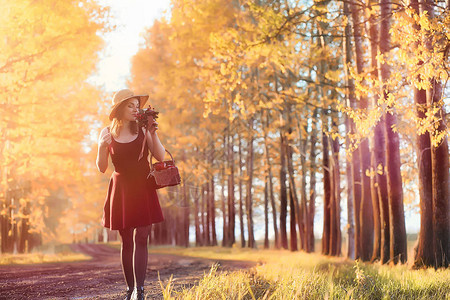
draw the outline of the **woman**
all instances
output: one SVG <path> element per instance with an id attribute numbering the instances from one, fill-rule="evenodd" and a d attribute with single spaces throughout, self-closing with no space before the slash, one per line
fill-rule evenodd
<path id="1" fill-rule="evenodd" d="M 147 130 L 139 127 L 136 121 L 137 113 L 144 105 L 148 98 L 147 95 L 134 95 L 132 91 L 125 89 L 116 93 L 113 98 L 113 106 L 109 116 L 112 122 L 110 127 L 106 127 L 101 131 L 98 143 L 97 166 L 100 172 L 104 173 L 108 167 L 108 156 L 110 156 L 115 169 L 111 177 L 105 203 L 102 224 L 109 229 L 119 231 L 121 238 L 121 256 L 122 268 L 127 286 L 126 299 L 144 299 L 144 282 L 146 273 L 148 256 L 147 245 L 151 224 L 163 221 L 163 217 L 156 191 L 154 179 L 147 179 L 150 169 L 147 155 L 142 156 L 142 147 L 145 155 L 149 150 L 158 161 L 164 161 L 165 150 L 157 135 L 158 123 L 153 119 L 149 120 Z"/>

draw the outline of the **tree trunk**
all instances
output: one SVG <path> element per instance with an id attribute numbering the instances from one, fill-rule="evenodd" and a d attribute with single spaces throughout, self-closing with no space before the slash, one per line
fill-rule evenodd
<path id="1" fill-rule="evenodd" d="M 431 148 L 432 186 L 432 213 L 433 217 L 432 222 L 433 232 L 434 264 L 435 268 L 448 267 L 450 258 L 450 213 L 449 160 L 447 135 L 444 135 L 440 143 L 436 145 L 437 141 L 431 141 Z M 440 102 L 442 99 L 442 84 L 438 78 L 432 78 L 431 83 L 432 87 L 426 91 L 427 105 L 430 108 L 440 107 L 435 116 L 438 120 L 434 129 L 433 136 L 446 131 L 445 116 L 444 106 Z M 430 19 L 435 18 L 434 9 L 435 4 L 433 0 L 425 0 L 423 6 L 424 13 L 427 13 Z M 425 41 L 426 46 L 430 52 L 435 51 L 434 46 L 431 41 L 431 37 Z M 447 0 L 447 10 L 450 5 Z M 433 34 L 430 31 L 429 35 Z"/>
<path id="2" fill-rule="evenodd" d="M 324 123 L 324 127 L 322 133 L 323 153 L 322 166 L 324 175 L 323 176 L 324 205 L 323 224 L 322 247 L 322 254 L 326 255 L 330 254 L 330 247 L 329 243 L 330 239 L 330 210 L 331 188 L 331 178 L 329 158 L 329 152 L 328 137 L 324 131 L 326 126 Z"/>
<path id="3" fill-rule="evenodd" d="M 434 266 L 433 223 L 433 213 L 432 172 L 431 149 L 430 135 L 427 130 L 425 133 L 417 136 L 417 149 L 418 171 L 419 185 L 420 207 L 420 228 L 414 263 L 414 268 L 419 268 L 425 266 Z M 427 96 L 426 90 L 413 87 L 416 110 L 416 114 L 418 118 L 422 119 L 426 117 L 427 103 Z M 410 5 L 417 15 L 420 15 L 419 0 L 411 0 Z M 415 30 L 420 29 L 420 25 L 413 24 Z M 423 64 L 423 61 L 419 61 L 418 67 Z M 417 47 L 419 43 L 415 43 L 413 47 Z M 419 75 L 416 80 L 420 80 Z"/>
<path id="4" fill-rule="evenodd" d="M 354 184 L 353 169 L 351 161 L 348 157 L 346 163 L 347 189 L 347 249 L 346 258 L 355 259 L 355 242 L 354 209 L 353 205 L 354 201 Z M 354 81 L 349 74 L 349 67 L 352 62 L 351 39 L 351 27 L 348 21 L 344 30 L 344 36 L 343 49 L 346 66 L 344 68 L 345 78 L 347 87 L 346 94 L 347 101 L 346 105 L 350 107 L 356 106 L 355 93 L 355 86 Z M 346 135 L 346 147 L 348 152 L 352 145 L 351 137 L 354 133 L 354 123 L 352 119 L 346 116 L 346 130 L 349 134 Z M 351 16 L 348 2 L 343 3 L 344 14 L 349 20 Z"/>
<path id="5" fill-rule="evenodd" d="M 241 245 L 242 249 L 246 246 L 246 242 L 244 226 L 244 219 L 243 198 L 243 194 L 242 179 L 243 175 L 242 144 L 242 140 L 240 136 L 238 136 L 239 143 L 238 157 L 239 155 L 239 215 L 240 225 Z"/>
<path id="6" fill-rule="evenodd" d="M 294 197 L 293 189 L 290 183 L 289 185 L 289 196 L 290 216 L 290 251 L 298 251 L 297 243 L 296 222 L 296 207 Z"/>
<path id="7" fill-rule="evenodd" d="M 387 179 L 385 169 L 386 164 L 385 151 L 386 147 L 384 127 L 385 129 L 385 114 L 383 114 L 375 127 L 373 137 L 372 166 L 376 173 L 371 181 L 372 199 L 374 210 L 374 216 L 375 220 L 374 225 L 374 249 L 371 261 L 378 259 L 384 264 L 389 261 L 390 253 L 389 207 L 387 185 Z M 379 39 L 378 36 L 378 21 L 372 14 L 370 20 L 370 32 L 371 64 L 372 70 L 371 75 L 372 79 L 376 81 L 379 77 L 377 56 Z M 376 107 L 378 100 L 378 94 L 374 93 L 372 97 L 372 107 Z"/>
<path id="8" fill-rule="evenodd" d="M 264 249 L 268 249 L 269 247 L 269 221 L 268 204 L 269 200 L 267 199 L 269 198 L 268 193 L 268 176 L 265 176 L 264 198 L 264 227 L 265 231 L 264 238 Z"/>
<path id="9" fill-rule="evenodd" d="M 286 177 L 286 155 L 285 138 L 281 130 L 280 132 L 280 190 L 280 231 L 281 245 L 284 249 L 288 249 L 287 230 L 286 231 L 287 219 L 287 200 Z"/>
<path id="10" fill-rule="evenodd" d="M 371 171 L 370 180 L 370 188 L 373 211 L 374 229 L 374 233 L 373 250 L 371 260 L 373 262 L 381 258 L 381 222 L 382 218 L 380 212 L 382 199 L 378 196 L 383 196 L 387 197 L 387 190 L 384 190 L 383 193 L 378 193 L 379 184 L 377 178 L 377 173 Z M 378 63 L 376 58 L 378 49 L 378 29 L 377 27 L 378 21 L 375 16 L 375 14 L 371 14 L 369 20 L 369 28 L 371 60 L 371 79 L 376 80 L 378 77 Z M 370 154 L 370 162 L 371 170 L 377 170 L 378 165 L 384 166 L 384 154 L 382 151 L 385 145 L 377 143 L 384 140 L 377 137 L 377 134 L 382 133 L 382 128 L 380 124 L 377 124 L 371 139 L 373 148 Z M 377 99 L 378 93 L 374 93 L 372 96 L 372 106 L 373 108 L 377 107 Z M 369 0 L 369 9 L 372 9 L 372 3 L 376 0 Z"/>
<path id="11" fill-rule="evenodd" d="M 183 246 L 188 248 L 189 244 L 189 237 L 190 217 L 190 211 L 189 200 L 187 192 L 186 183 L 184 180 L 182 184 L 183 198 L 183 206 L 182 204 L 183 210 L 183 228 L 182 228 L 184 233 L 183 236 Z"/>
<path id="12" fill-rule="evenodd" d="M 210 223 L 211 227 L 210 231 L 211 235 L 211 242 L 212 246 L 216 246 L 218 244 L 217 239 L 215 221 L 216 217 L 215 216 L 215 192 L 214 176 L 212 175 L 210 179 L 209 186 L 209 198 L 210 206 L 209 204 L 210 210 Z M 211 165 L 212 163 L 212 158 L 211 160 Z"/>
<path id="13" fill-rule="evenodd" d="M 203 192 L 203 188 L 201 188 L 201 192 L 199 193 L 198 194 L 196 190 L 194 193 L 196 193 L 193 195 L 194 199 L 194 216 L 195 230 L 196 246 L 201 246 L 202 244 L 202 236 L 200 226 L 199 209 L 200 211 L 199 201 L 200 197 L 202 197 Z"/>
<path id="14" fill-rule="evenodd" d="M 315 250 L 314 221 L 315 211 L 316 183 L 316 144 L 318 129 L 316 124 L 312 124 L 311 132 L 310 159 L 310 180 L 309 213 L 308 211 L 309 217 L 309 223 L 307 227 L 307 230 L 309 245 L 308 249 L 312 252 L 316 251 Z M 317 108 L 312 115 L 317 117 Z"/>
<path id="15" fill-rule="evenodd" d="M 354 225 L 354 258 L 357 259 L 361 257 L 361 240 L 360 219 L 361 197 L 361 170 L 359 152 L 359 148 L 352 149 L 351 162 L 353 205 Z M 353 109 L 357 109 L 357 102 L 355 97 L 353 80 L 349 79 L 349 101 L 348 105 Z M 358 26 L 353 26 L 354 31 L 353 35 L 356 44 L 356 39 L 361 39 L 360 27 Z M 359 19 L 359 13 L 353 14 L 356 9 L 354 4 L 351 4 L 347 9 L 349 8 L 353 17 L 353 25 L 355 22 L 355 18 Z M 351 136 L 355 134 L 355 125 L 352 119 L 350 122 L 350 134 Z M 349 37 L 346 42 L 346 47 L 350 48 L 350 39 Z M 346 35 L 350 37 L 350 29 L 346 28 Z M 359 21 L 355 23 L 359 25 Z M 350 56 L 346 59 L 349 60 Z M 350 15 L 348 15 L 348 16 L 350 20 Z M 349 50 L 345 52 L 351 52 Z"/>
<path id="16" fill-rule="evenodd" d="M 402 179 L 400 169 L 401 164 L 399 146 L 399 134 L 393 129 L 397 124 L 397 117 L 395 112 L 386 114 L 385 124 L 386 138 L 386 151 L 387 179 L 389 206 L 390 236 L 390 258 L 391 262 L 396 263 L 400 260 L 402 262 L 407 262 L 406 234 L 403 201 Z M 388 0 L 380 0 L 380 7 L 381 11 L 380 18 L 380 37 L 379 50 L 381 55 L 386 55 L 390 50 L 390 36 L 389 32 L 390 28 L 391 4 Z M 380 79 L 383 84 L 382 91 L 385 99 L 387 99 L 388 92 L 383 83 L 388 82 L 390 75 L 390 68 L 386 63 L 382 63 L 380 69 Z"/>
<path id="17" fill-rule="evenodd" d="M 300 233 L 301 231 L 301 213 L 296 188 L 295 181 L 295 177 L 293 165 L 293 152 L 292 147 L 286 138 L 286 146 L 288 174 L 289 176 L 289 181 L 290 211 L 290 223 L 291 221 L 290 234 L 291 239 L 290 242 L 290 247 L 291 251 L 298 251 L 297 241 L 298 241 L 297 235 L 297 231 L 295 227 L 296 226 L 292 227 L 293 222 L 298 224 L 297 225 Z M 292 131 L 291 128 L 288 129 L 289 135 Z M 290 121 L 287 122 L 290 124 Z M 287 119 L 290 120 L 290 118 Z"/>
<path id="18" fill-rule="evenodd" d="M 351 159 L 346 159 L 346 168 L 347 190 L 347 248 L 346 257 L 350 259 L 355 259 L 355 240 L 354 211 L 353 205 L 354 201 L 354 194 L 353 170 L 351 162 Z M 350 118 L 346 117 L 346 131 L 351 133 L 351 126 L 350 122 L 352 122 Z M 351 144 L 350 139 L 347 135 L 346 140 L 346 148 L 350 150 Z"/>
<path id="19" fill-rule="evenodd" d="M 374 134 L 374 149 L 373 154 L 374 158 L 374 166 L 377 171 L 375 183 L 380 217 L 380 260 L 383 265 L 388 262 L 390 258 L 390 230 L 389 209 L 389 205 L 386 168 L 386 155 L 385 151 L 386 147 L 386 140 L 384 128 L 385 128 L 385 114 L 383 114 L 375 127 Z"/>
<path id="20" fill-rule="evenodd" d="M 308 231 L 309 233 L 309 213 L 307 200 L 306 187 L 307 170 L 306 163 L 306 156 L 307 138 L 306 133 L 304 139 L 302 132 L 307 132 L 307 128 L 301 125 L 299 114 L 296 114 L 298 133 L 299 131 L 299 139 L 300 161 L 301 187 L 300 192 L 301 197 L 300 202 L 300 213 L 299 217 L 300 227 L 299 226 L 300 233 L 301 249 L 307 252 L 310 252 L 309 246 L 310 244 L 308 240 L 309 238 Z"/>
<path id="21" fill-rule="evenodd" d="M 210 195 L 209 194 L 209 181 L 204 184 L 205 188 L 204 189 L 205 192 L 202 196 L 201 213 L 203 241 L 203 245 L 209 246 L 211 245 L 210 240 L 209 229 L 209 225 L 210 223 L 208 219 L 210 216 L 209 209 L 208 211 Z"/>
<path id="22" fill-rule="evenodd" d="M 28 251 L 29 230 L 29 221 L 28 217 L 26 217 L 21 219 L 20 237 L 19 242 L 18 252 L 21 253 L 27 253 Z M 29 216 L 29 203 L 27 202 L 24 208 L 23 214 L 26 216 Z"/>
<path id="23" fill-rule="evenodd" d="M 222 247 L 226 247 L 230 245 L 228 241 L 229 239 L 228 235 L 229 235 L 228 227 L 227 206 L 228 200 L 225 196 L 225 177 L 226 179 L 225 173 L 226 163 L 223 163 L 221 169 L 221 175 L 220 177 L 222 182 L 221 187 L 221 202 L 223 227 L 222 230 L 223 236 L 222 243 Z M 226 133 L 223 137 L 223 153 L 224 153 L 223 157 L 225 157 L 225 155 L 227 147 L 227 138 Z"/>
<path id="24" fill-rule="evenodd" d="M 335 208 L 336 208 L 335 204 L 336 200 L 335 198 L 336 194 L 335 192 L 336 188 L 335 183 L 336 185 L 335 176 L 335 165 L 334 156 L 333 141 L 331 144 L 331 154 L 329 162 L 330 184 L 330 195 L 328 208 L 329 214 L 329 229 L 326 229 L 329 231 L 328 254 L 334 256 L 335 256 L 337 251 L 336 246 L 337 236 L 336 221 L 337 217 Z M 330 144 L 330 139 L 331 138 L 327 137 L 328 140 L 328 144 Z"/>
<path id="25" fill-rule="evenodd" d="M 297 241 L 298 243 L 297 232 L 295 225 L 296 223 L 300 232 L 301 228 L 300 226 L 301 220 L 300 210 L 298 198 L 296 190 L 295 179 L 293 164 L 293 152 L 292 147 L 289 142 L 285 136 L 285 141 L 287 165 L 288 169 L 289 181 L 290 213 L 290 251 L 297 251 L 298 249 Z M 292 131 L 289 126 L 288 132 L 291 133 Z M 290 124 L 290 119 L 288 116 L 288 124 Z M 288 112 L 289 115 L 289 109 Z"/>
<path id="26" fill-rule="evenodd" d="M 250 133 L 248 150 L 247 159 L 247 176 L 248 180 L 247 184 L 246 207 L 247 220 L 248 236 L 248 248 L 256 248 L 256 243 L 254 237 L 253 213 L 253 200 L 252 196 L 253 176 L 253 164 L 254 152 L 253 145 L 254 139 L 252 133 Z M 250 131 L 253 131 L 253 120 L 250 120 Z"/>
<path id="27" fill-rule="evenodd" d="M 370 184 L 370 178 L 366 174 L 366 170 L 370 169 L 370 154 L 368 140 L 367 138 L 363 138 L 359 146 L 359 151 L 353 154 L 359 156 L 361 172 L 361 191 L 360 210 L 356 217 L 359 217 L 360 233 L 360 258 L 364 261 L 370 260 L 373 248 L 373 237 L 374 223 Z M 363 66 L 363 49 L 361 23 L 360 18 L 359 7 L 352 3 L 351 6 L 351 12 L 352 16 L 356 67 L 358 75 L 364 73 Z M 365 111 L 368 107 L 367 100 L 365 96 L 359 96 L 359 108 Z"/>
<path id="28" fill-rule="evenodd" d="M 234 149 L 233 151 L 234 142 L 233 135 L 229 134 L 228 152 L 228 156 L 227 160 L 229 165 L 228 188 L 228 232 L 229 230 L 228 237 L 228 246 L 231 247 L 235 242 L 235 191 L 234 184 L 235 186 L 234 173 Z"/>
<path id="29" fill-rule="evenodd" d="M 222 242 L 222 247 L 226 247 L 228 244 L 228 237 L 227 222 L 226 205 L 225 188 L 225 184 L 226 183 L 222 182 L 221 187 L 221 204 L 222 214 L 223 224 L 222 231 L 223 235 Z M 221 178 L 224 178 L 224 173 L 222 169 L 221 174 Z"/>
<path id="30" fill-rule="evenodd" d="M 332 208 L 333 213 L 334 217 L 332 221 L 333 225 L 331 229 L 333 232 L 332 236 L 333 236 L 331 255 L 340 256 L 341 252 L 341 241 L 340 218 L 340 175 L 339 152 L 339 141 L 336 137 L 332 142 L 333 164 L 332 162 L 333 170 L 333 188 L 332 190 L 334 194 L 332 198 L 333 199 Z M 334 126 L 337 131 L 337 127 L 334 123 Z"/>
<path id="31" fill-rule="evenodd" d="M 272 212 L 273 225 L 274 231 L 275 243 L 275 247 L 276 249 L 280 248 L 279 231 L 278 233 L 277 217 L 275 201 L 273 189 L 273 182 L 272 167 L 270 157 L 269 147 L 267 133 L 265 129 L 264 132 L 264 137 L 265 153 L 265 157 L 268 169 L 268 176 L 269 194 Z M 266 128 L 268 128 L 269 122 L 269 115 L 267 111 L 266 112 Z"/>
<path id="32" fill-rule="evenodd" d="M 432 144 L 431 151 L 432 173 L 432 192 L 433 214 L 433 238 L 435 254 L 435 268 L 446 268 L 449 266 L 450 254 L 450 221 L 449 168 L 449 160 L 447 136 L 445 135 L 438 146 Z M 442 84 L 434 79 L 432 91 L 427 91 L 427 104 L 431 107 L 438 105 L 442 95 Z M 444 121 L 445 112 L 442 106 L 437 114 L 439 118 L 437 132 L 445 132 L 446 128 Z"/>

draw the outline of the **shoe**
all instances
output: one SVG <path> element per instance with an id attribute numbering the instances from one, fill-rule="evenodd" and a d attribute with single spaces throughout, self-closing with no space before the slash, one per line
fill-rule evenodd
<path id="1" fill-rule="evenodd" d="M 145 300 L 145 296 L 144 287 L 142 286 L 140 287 L 134 288 L 133 295 L 133 296 L 132 300 Z"/>
<path id="2" fill-rule="evenodd" d="M 124 300 L 131 300 L 132 298 L 133 290 L 135 289 L 131 288 L 127 288 L 126 293 L 126 298 L 125 296 Z"/>

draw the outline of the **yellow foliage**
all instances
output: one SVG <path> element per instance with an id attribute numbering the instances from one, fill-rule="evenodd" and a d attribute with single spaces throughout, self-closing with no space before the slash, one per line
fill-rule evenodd
<path id="1" fill-rule="evenodd" d="M 98 60 L 97 54 L 103 44 L 99 34 L 104 30 L 107 10 L 92 1 L 66 1 L 46 0 L 42 1 L 18 0 L 2 2 L 0 34 L 0 121 L 0 158 L 1 180 L 0 191 L 14 189 L 22 191 L 20 202 L 21 206 L 29 208 L 20 212 L 19 218 L 30 218 L 31 229 L 37 232 L 45 231 L 46 194 L 39 193 L 48 189 L 80 187 L 82 174 L 83 143 L 89 133 L 92 119 L 97 113 L 97 102 L 100 92 L 85 82 L 92 73 Z M 7 203 L 11 199 L 3 199 Z"/>

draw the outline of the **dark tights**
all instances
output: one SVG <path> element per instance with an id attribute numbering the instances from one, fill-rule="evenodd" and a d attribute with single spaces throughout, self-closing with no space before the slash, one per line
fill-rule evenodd
<path id="1" fill-rule="evenodd" d="M 143 287 L 146 273 L 148 258 L 148 252 L 147 248 L 148 242 L 148 238 L 150 230 L 150 226 L 141 227 L 119 230 L 122 242 L 121 251 L 121 255 L 122 267 L 124 275 L 128 288 L 132 289 L 136 286 L 139 287 Z"/>

